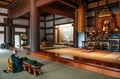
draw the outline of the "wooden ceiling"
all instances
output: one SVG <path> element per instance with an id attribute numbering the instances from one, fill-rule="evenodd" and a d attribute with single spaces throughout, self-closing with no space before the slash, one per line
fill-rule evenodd
<path id="1" fill-rule="evenodd" d="M 84 2 L 88 4 L 90 3 L 100 1 L 98 0 L 58 0 L 55 2 L 51 3 L 51 4 L 41 8 L 40 10 L 44 12 L 46 16 L 47 14 L 46 13 L 50 13 L 48 15 L 51 14 L 56 14 L 66 16 L 73 18 L 74 18 L 74 13 L 75 9 L 79 7 L 80 6 L 82 2 Z"/>
<path id="2" fill-rule="evenodd" d="M 17 0 L 0 0 L 0 7 L 6 8 L 12 3 Z"/>
<path id="3" fill-rule="evenodd" d="M 100 0 L 54 0 L 54 2 L 50 1 L 53 2 L 48 5 L 46 5 L 42 7 L 40 7 L 41 12 L 42 10 L 41 15 L 42 15 L 46 16 L 52 14 L 56 14 L 65 16 L 72 17 L 73 19 L 74 15 L 74 10 L 80 6 L 82 2 L 89 3 L 96 2 Z M 13 14 L 17 11 L 20 12 L 18 10 L 22 11 L 19 9 L 23 8 L 21 9 L 25 8 L 26 5 L 28 9 L 29 5 L 27 2 L 30 0 L 0 0 L 0 6 L 7 7 L 5 8 L 10 7 L 14 6 L 11 4 L 16 4 L 16 7 L 13 7 L 17 9 L 8 9 L 12 12 L 10 13 Z M 23 4 L 25 6 L 22 6 L 20 5 Z M 37 0 L 35 1 L 40 1 L 38 0 Z M 23 2 L 27 1 L 26 2 L 26 3 Z M 21 2 L 21 4 L 20 3 L 18 2 Z M 17 5 L 18 3 L 19 5 Z"/>
<path id="4" fill-rule="evenodd" d="M 72 5 L 71 8 L 72 6 L 76 7 L 81 6 L 79 5 L 83 2 L 86 2 L 88 4 L 94 2 L 101 1 L 99 0 L 58 0 L 58 1 L 63 3 L 66 4 Z"/>
<path id="5" fill-rule="evenodd" d="M 100 1 L 98 0 L 57 0 L 59 1 L 63 1 L 69 4 L 71 4 L 75 6 L 81 5 L 80 4 L 80 2 L 83 1 L 89 3 L 97 1 Z M 2 7 L 6 8 L 12 3 L 15 1 L 18 1 L 16 0 L 0 0 L 0 7 Z"/>

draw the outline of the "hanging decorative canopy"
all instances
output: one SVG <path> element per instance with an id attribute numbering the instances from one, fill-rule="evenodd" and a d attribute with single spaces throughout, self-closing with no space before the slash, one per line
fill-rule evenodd
<path id="1" fill-rule="evenodd" d="M 97 16 L 102 18 L 103 17 L 107 17 L 112 16 L 112 14 L 109 9 L 108 7 L 104 7 L 103 10 L 104 11 L 100 14 L 98 15 L 100 16 Z"/>

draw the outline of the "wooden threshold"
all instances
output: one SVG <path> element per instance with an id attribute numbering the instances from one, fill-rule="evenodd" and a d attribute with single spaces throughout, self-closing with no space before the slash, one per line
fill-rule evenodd
<path id="1" fill-rule="evenodd" d="M 31 52 L 30 54 L 35 56 L 44 58 L 55 61 L 65 64 L 79 68 L 87 70 L 98 73 L 109 76 L 117 78 L 120 78 L 120 71 L 118 70 L 116 71 L 111 69 L 99 67 L 88 63 L 77 62 L 76 60 L 72 60 L 64 58 L 58 57 L 53 54 L 46 54 L 41 51 L 42 52 Z"/>

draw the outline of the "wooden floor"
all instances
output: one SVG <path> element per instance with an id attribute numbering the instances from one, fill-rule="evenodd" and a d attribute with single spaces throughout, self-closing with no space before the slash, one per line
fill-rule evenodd
<path id="1" fill-rule="evenodd" d="M 105 51 L 98 51 L 98 50 L 91 52 L 87 52 L 81 49 L 77 48 L 62 48 L 60 49 L 56 49 L 46 50 L 39 52 L 31 52 L 31 56 L 32 55 L 45 58 L 55 61 L 70 65 L 76 67 L 77 67 L 91 71 L 99 73 L 110 76 L 117 78 L 120 78 L 120 71 L 119 67 L 120 61 L 120 53 L 116 53 Z M 110 62 L 111 63 L 107 63 L 107 65 L 113 63 L 112 66 L 114 66 L 115 64 L 115 67 L 116 67 L 116 63 L 118 68 L 116 68 L 108 67 L 103 67 L 105 66 L 101 64 L 105 64 L 106 66 L 106 62 Z M 86 63 L 81 62 L 81 57 L 83 62 L 84 59 L 87 63 Z M 103 62 L 96 65 L 95 64 L 99 62 L 101 62 L 102 60 Z M 91 61 L 94 62 L 92 65 Z M 78 59 L 76 58 L 77 56 L 78 58 Z M 89 61 L 87 60 L 90 60 L 90 63 Z M 79 61 L 80 58 L 80 63 Z M 89 65 L 88 63 L 89 62 Z"/>
<path id="2" fill-rule="evenodd" d="M 120 63 L 120 52 L 117 53 L 116 51 L 116 53 L 114 52 L 105 51 L 101 50 L 95 50 L 91 52 L 91 51 L 83 49 L 77 48 L 63 48 L 59 49 L 56 49 L 44 50 L 44 52 L 48 52 L 57 54 L 61 55 L 65 54 L 79 57 L 87 58 L 99 60 L 104 61 L 118 63 Z"/>

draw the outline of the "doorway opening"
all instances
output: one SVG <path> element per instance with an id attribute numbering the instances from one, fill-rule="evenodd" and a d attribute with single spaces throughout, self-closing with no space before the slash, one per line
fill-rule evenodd
<path id="1" fill-rule="evenodd" d="M 73 46 L 73 28 L 72 23 L 68 24 L 64 24 L 55 26 L 55 44 L 61 44 Z"/>
<path id="2" fill-rule="evenodd" d="M 22 40 L 21 39 L 21 38 L 23 34 L 15 34 L 15 38 L 14 36 L 15 42 L 15 48 L 21 48 L 21 44 L 22 45 L 24 41 Z"/>
<path id="3" fill-rule="evenodd" d="M 0 34 L 0 44 L 3 43 L 4 43 L 4 34 Z"/>

